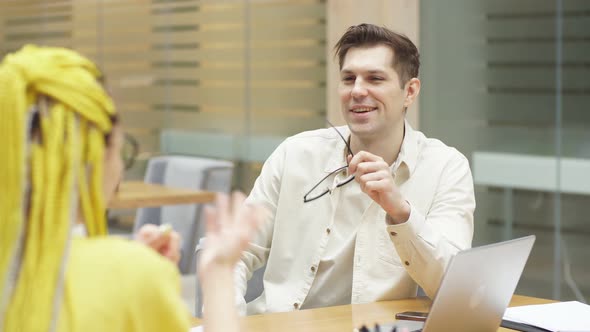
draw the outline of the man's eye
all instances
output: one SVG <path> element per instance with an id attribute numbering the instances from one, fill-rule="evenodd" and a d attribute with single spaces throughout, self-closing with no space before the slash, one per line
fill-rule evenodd
<path id="1" fill-rule="evenodd" d="M 347 82 L 354 81 L 354 77 L 352 76 L 346 76 L 342 78 L 342 82 L 343 81 Z"/>
<path id="2" fill-rule="evenodd" d="M 384 79 L 383 77 L 375 76 L 374 76 L 370 78 L 372 81 L 383 81 Z"/>

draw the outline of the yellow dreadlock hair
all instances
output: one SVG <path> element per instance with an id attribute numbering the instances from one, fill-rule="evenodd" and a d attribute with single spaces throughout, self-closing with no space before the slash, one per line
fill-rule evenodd
<path id="1" fill-rule="evenodd" d="M 71 228 L 78 214 L 77 204 L 81 206 L 80 215 L 84 218 L 89 236 L 106 235 L 105 208 L 102 189 L 104 138 L 112 129 L 111 117 L 115 114 L 113 103 L 97 80 L 101 74 L 92 62 L 71 50 L 27 45 L 17 52 L 7 55 L 0 65 L 0 131 L 4 140 L 0 146 L 0 176 L 2 187 L 0 202 L 0 331 L 47 331 L 55 328 L 59 305 Z M 30 129 L 31 123 L 39 127 Z"/>

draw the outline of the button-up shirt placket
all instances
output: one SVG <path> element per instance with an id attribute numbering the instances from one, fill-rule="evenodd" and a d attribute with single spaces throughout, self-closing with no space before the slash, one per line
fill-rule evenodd
<path id="1" fill-rule="evenodd" d="M 340 190 L 333 190 L 336 186 L 339 180 L 340 172 L 334 176 L 330 189 L 330 193 L 328 195 L 330 199 L 331 209 L 330 217 L 327 221 L 327 225 L 321 227 L 326 230 L 325 231 L 314 255 L 313 261 L 312 265 L 303 271 L 302 273 L 305 277 L 305 281 L 304 286 L 299 293 L 294 303 L 294 308 L 297 309 L 301 308 L 313 284 L 320 261 L 327 245 L 331 230 L 334 224 L 340 196 Z"/>
<path id="2" fill-rule="evenodd" d="M 366 216 L 366 210 L 361 219 L 356 237 L 354 255 L 352 287 L 352 294 L 351 303 L 361 303 L 362 293 L 366 286 L 363 265 L 363 260 L 366 259 L 366 247 L 368 245 L 368 233 L 366 229 L 367 225 Z M 367 210 L 371 209 L 371 204 L 367 209 Z"/>

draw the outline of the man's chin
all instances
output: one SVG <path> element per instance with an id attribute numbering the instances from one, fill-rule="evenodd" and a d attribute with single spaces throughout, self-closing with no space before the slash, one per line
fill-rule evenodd
<path id="1" fill-rule="evenodd" d="M 376 130 L 375 126 L 369 123 L 361 123 L 363 124 L 355 123 L 350 123 L 349 121 L 348 126 L 349 128 L 351 133 L 355 136 L 359 137 L 360 138 L 369 138 L 375 136 L 376 132 Z"/>

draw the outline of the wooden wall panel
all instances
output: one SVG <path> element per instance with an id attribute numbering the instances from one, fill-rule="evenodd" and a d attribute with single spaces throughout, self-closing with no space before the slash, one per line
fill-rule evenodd
<path id="1" fill-rule="evenodd" d="M 245 135 L 260 137 L 271 135 L 282 137 L 301 131 L 324 126 L 325 112 L 325 58 L 326 49 L 325 2 L 320 0 L 292 1 L 288 0 L 252 1 L 230 0 L 131 0 L 109 1 L 64 0 L 60 1 L 25 0 L 0 2 L 0 56 L 29 42 L 47 45 L 72 47 L 95 61 L 105 74 L 108 87 L 120 110 L 125 128 L 139 138 L 142 157 L 160 153 L 160 132 L 165 129 L 176 129 L 186 132 L 217 132 L 237 136 Z"/>

